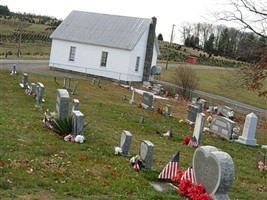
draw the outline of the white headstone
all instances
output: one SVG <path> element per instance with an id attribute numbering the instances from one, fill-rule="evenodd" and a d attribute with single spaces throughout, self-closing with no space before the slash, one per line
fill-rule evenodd
<path id="1" fill-rule="evenodd" d="M 79 110 L 79 100 L 77 99 L 73 99 L 72 104 L 72 110 L 71 111 Z"/>
<path id="2" fill-rule="evenodd" d="M 234 164 L 231 156 L 227 153 L 219 150 L 215 147 L 211 146 L 202 146 L 197 148 L 194 154 L 193 159 L 193 166 L 196 182 L 198 184 L 202 184 L 209 195 L 215 200 L 230 200 L 228 193 L 231 187 L 234 180 Z"/>
<path id="3" fill-rule="evenodd" d="M 135 88 L 132 88 L 132 94 L 130 102 L 130 104 L 134 105 L 132 104 L 136 104 L 135 99 Z"/>
<path id="4" fill-rule="evenodd" d="M 199 146 L 201 142 L 201 136 L 203 131 L 205 118 L 205 114 L 203 113 L 197 113 L 196 121 L 195 124 L 194 128 L 193 137 L 195 137 L 198 142 Z"/>
<path id="5" fill-rule="evenodd" d="M 237 142 L 248 145 L 253 146 L 257 146 L 257 142 L 255 138 L 257 123 L 258 118 L 257 117 L 254 113 L 251 113 L 247 115 L 246 118 L 242 134 L 243 135 L 238 138 Z"/>

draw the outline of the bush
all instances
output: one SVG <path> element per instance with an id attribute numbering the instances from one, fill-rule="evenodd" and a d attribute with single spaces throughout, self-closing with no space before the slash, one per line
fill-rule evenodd
<path id="1" fill-rule="evenodd" d="M 64 137 L 65 136 L 71 134 L 72 130 L 72 117 L 63 117 L 65 118 L 61 118 L 57 119 L 57 118 L 51 120 L 51 124 L 53 127 L 53 131 L 57 132 L 59 135 Z"/>

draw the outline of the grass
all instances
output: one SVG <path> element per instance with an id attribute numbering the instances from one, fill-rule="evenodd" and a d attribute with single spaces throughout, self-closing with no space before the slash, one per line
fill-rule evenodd
<path id="1" fill-rule="evenodd" d="M 71 100 L 76 97 L 80 102 L 79 108 L 85 115 L 85 122 L 91 122 L 85 129 L 86 142 L 82 144 L 64 142 L 62 138 L 52 132 L 41 123 L 45 108 L 55 112 L 56 96 L 56 91 L 63 82 L 63 78 L 57 78 L 59 85 L 55 84 L 52 77 L 33 74 L 29 74 L 29 82 L 42 82 L 45 86 L 44 104 L 41 111 L 35 108 L 35 100 L 31 97 L 25 95 L 23 89 L 19 88 L 18 84 L 21 80 L 21 74 L 15 77 L 9 76 L 10 71 L 0 70 L 0 128 L 1 132 L 0 163 L 0 193 L 1 199 L 141 199 L 186 199 L 173 190 L 163 193 L 158 192 L 151 187 L 149 182 L 157 180 L 158 174 L 175 153 L 180 149 L 180 168 L 185 169 L 191 164 L 193 155 L 195 149 L 189 147 L 182 144 L 182 140 L 185 135 L 192 135 L 193 128 L 184 123 L 178 123 L 179 119 L 185 119 L 187 102 L 183 101 L 179 102 L 158 100 L 154 102 L 155 109 L 171 103 L 174 117 L 167 117 L 129 104 L 131 92 L 108 81 L 101 81 L 101 88 L 91 84 L 90 80 L 79 80 L 78 95 L 71 95 Z M 212 145 L 230 154 L 235 164 L 235 180 L 229 194 L 231 199 L 264 199 L 266 195 L 266 171 L 262 172 L 258 171 L 255 166 L 257 152 L 262 151 L 266 154 L 260 147 L 251 147 L 227 141 L 205 133 L 202 137 L 202 145 Z M 118 143 L 122 130 L 129 130 L 133 135 L 132 144 L 130 150 L 131 155 L 136 155 L 139 150 L 140 141 L 144 139 L 149 140 L 155 145 L 153 161 L 154 171 L 137 173 L 129 165 L 129 158 L 114 155 L 114 148 Z M 258 129 L 256 135 L 257 143 L 266 145 L 266 130 Z M 158 132 L 165 133 L 172 127 L 175 136 L 170 139 L 163 138 Z M 142 115 L 145 120 L 144 124 L 138 123 Z M 140 102 L 141 96 L 136 94 L 136 102 Z M 128 100 L 123 100 L 125 94 Z"/>
<path id="2" fill-rule="evenodd" d="M 225 79 L 231 80 L 235 72 L 234 69 L 220 68 L 221 67 L 213 68 L 193 68 L 197 74 L 197 78 L 199 79 L 198 84 L 196 89 L 197 89 L 229 98 L 241 102 L 258 107 L 263 109 L 267 109 L 266 98 L 258 97 L 258 93 L 253 91 L 249 91 L 243 88 L 233 86 L 228 83 Z M 172 82 L 173 80 L 173 74 L 176 67 L 169 67 L 168 70 L 162 68 L 162 73 L 159 80 L 162 80 Z M 267 80 L 265 80 L 264 88 L 267 90 Z"/>

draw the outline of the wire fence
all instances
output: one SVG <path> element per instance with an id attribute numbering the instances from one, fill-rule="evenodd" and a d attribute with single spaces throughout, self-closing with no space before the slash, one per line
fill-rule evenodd
<path id="1" fill-rule="evenodd" d="M 217 95 L 212 94 L 197 90 L 186 90 L 179 86 L 167 82 L 156 80 L 153 82 L 169 87 L 167 88 L 171 89 L 171 93 L 180 95 L 183 94 L 184 89 L 186 92 L 186 96 L 188 99 L 197 98 L 199 97 L 204 99 L 207 101 L 207 105 L 210 106 L 215 106 L 224 105 L 232 108 L 238 115 L 242 115 L 245 116 L 250 113 L 252 112 L 257 115 L 258 119 L 258 124 L 267 128 L 267 110 L 266 110 L 259 108 L 246 104 L 239 102 Z"/>

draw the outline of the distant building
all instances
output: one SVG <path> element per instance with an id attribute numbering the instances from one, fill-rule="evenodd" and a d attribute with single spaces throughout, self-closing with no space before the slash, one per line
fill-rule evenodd
<path id="1" fill-rule="evenodd" d="M 50 67 L 73 71 L 125 81 L 148 81 L 150 74 L 151 67 L 155 65 L 159 54 L 159 47 L 155 32 L 157 18 L 148 19 L 95 13 L 78 11 L 72 11 L 62 23 L 57 28 L 51 35 L 52 41 L 51 51 L 49 65 Z"/>

